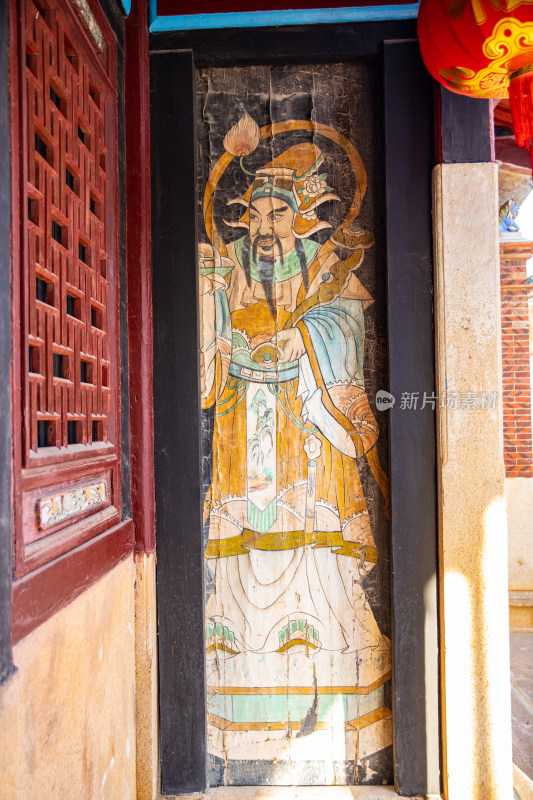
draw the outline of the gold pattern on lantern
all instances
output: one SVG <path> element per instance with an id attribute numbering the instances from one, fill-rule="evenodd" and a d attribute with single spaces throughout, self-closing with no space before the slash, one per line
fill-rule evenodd
<path id="1" fill-rule="evenodd" d="M 483 0 L 469 0 L 474 18 L 476 24 L 481 25 L 485 23 L 487 18 Z M 468 0 L 451 0 L 450 4 L 448 8 L 448 13 L 455 19 L 461 19 Z M 521 5 L 533 3 L 533 0 L 503 0 L 503 6 L 507 12 L 512 11 Z M 499 9 L 501 5 L 500 0 L 489 0 L 495 9 Z"/>
<path id="2" fill-rule="evenodd" d="M 483 53 L 491 62 L 488 66 L 478 72 L 464 67 L 453 67 L 449 69 L 440 69 L 439 74 L 451 88 L 468 94 L 473 97 L 492 98 L 497 99 L 507 97 L 510 75 L 515 69 L 519 69 L 522 64 L 516 62 L 523 56 L 531 52 L 533 45 L 533 22 L 521 22 L 513 17 L 508 17 L 501 20 L 496 24 L 491 35 L 485 42 L 483 46 Z"/>

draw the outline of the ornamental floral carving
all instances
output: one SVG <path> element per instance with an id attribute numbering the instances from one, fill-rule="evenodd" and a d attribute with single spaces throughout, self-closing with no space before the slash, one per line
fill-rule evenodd
<path id="1" fill-rule="evenodd" d="M 79 13 L 87 27 L 93 39 L 99 50 L 103 50 L 104 44 L 104 38 L 101 30 L 87 1 L 88 0 L 74 0 L 74 3 Z"/>
<path id="2" fill-rule="evenodd" d="M 107 487 L 105 481 L 96 483 L 77 488 L 37 501 L 37 513 L 38 523 L 41 530 L 53 527 L 67 519 L 104 504 L 107 500 Z"/>

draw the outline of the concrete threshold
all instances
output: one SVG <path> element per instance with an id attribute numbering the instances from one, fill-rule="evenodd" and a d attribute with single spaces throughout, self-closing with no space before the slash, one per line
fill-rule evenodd
<path id="1" fill-rule="evenodd" d="M 322 786 L 310 787 L 288 786 L 264 786 L 262 787 L 221 787 L 210 789 L 203 793 L 172 795 L 161 795 L 159 800 L 398 800 L 399 796 L 393 786 L 363 786 L 349 787 L 345 786 L 327 787 Z M 428 795 L 426 800 L 439 800 L 439 795 Z M 406 797 L 402 800 L 420 800 L 421 796 L 414 796 L 410 798 Z"/>

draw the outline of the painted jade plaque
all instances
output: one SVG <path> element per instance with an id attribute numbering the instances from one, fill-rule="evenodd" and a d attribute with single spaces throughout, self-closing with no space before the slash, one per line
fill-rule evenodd
<path id="1" fill-rule="evenodd" d="M 211 785 L 392 783 L 390 687 L 391 657 L 388 582 L 388 466 L 386 418 L 374 409 L 375 391 L 386 387 L 386 352 L 382 177 L 379 114 L 374 98 L 380 95 L 374 68 L 366 62 L 334 65 L 204 69 L 197 72 L 199 163 L 199 291 L 200 297 L 206 559 L 205 642 L 207 656 L 208 764 Z"/>

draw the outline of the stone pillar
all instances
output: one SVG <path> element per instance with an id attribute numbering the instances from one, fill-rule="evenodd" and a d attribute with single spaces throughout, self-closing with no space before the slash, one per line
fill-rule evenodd
<path id="1" fill-rule="evenodd" d="M 502 432 L 500 312 L 497 167 L 490 163 L 438 165 L 434 171 L 436 353 L 439 403 L 438 427 L 439 469 L 441 684 L 442 688 L 444 793 L 448 800 L 509 800 L 513 797 L 507 590 L 507 543 Z"/>

